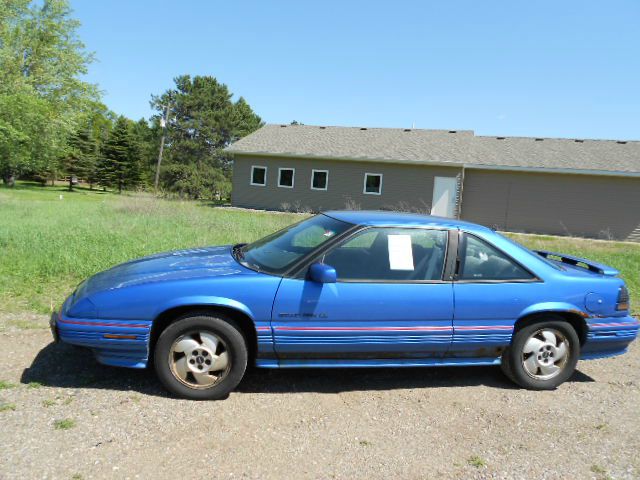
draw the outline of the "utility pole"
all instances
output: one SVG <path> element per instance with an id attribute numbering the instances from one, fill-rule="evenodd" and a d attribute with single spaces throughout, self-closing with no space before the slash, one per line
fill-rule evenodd
<path id="1" fill-rule="evenodd" d="M 164 147 L 166 131 L 166 126 L 168 119 L 170 104 L 169 102 L 165 107 L 165 111 L 164 116 L 160 119 L 160 123 L 162 128 L 162 132 L 161 141 L 157 163 L 155 175 L 154 191 L 157 193 L 159 182 L 159 177 Z"/>

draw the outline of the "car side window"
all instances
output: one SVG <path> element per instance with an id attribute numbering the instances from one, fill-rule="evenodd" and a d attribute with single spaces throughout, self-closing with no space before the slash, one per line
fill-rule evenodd
<path id="1" fill-rule="evenodd" d="M 399 281 L 412 282 L 442 280 L 447 241 L 447 231 L 440 230 L 391 228 L 372 228 L 361 231 L 324 255 L 324 262 L 336 269 L 338 281 Z"/>
<path id="2" fill-rule="evenodd" d="M 534 278 L 532 274 L 519 265 L 506 255 L 494 247 L 472 235 L 464 234 L 462 241 L 460 252 L 461 262 L 458 275 L 458 280 L 477 281 L 492 280 L 496 281 L 527 280 Z"/>

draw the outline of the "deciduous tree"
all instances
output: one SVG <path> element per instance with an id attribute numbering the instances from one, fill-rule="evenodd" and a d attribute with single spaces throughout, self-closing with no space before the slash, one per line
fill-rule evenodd
<path id="1" fill-rule="evenodd" d="M 46 0 L 35 2 L 24 0 L 0 0 L 0 131 L 0 165 L 5 181 L 18 174 L 57 171 L 59 159 L 64 155 L 70 135 L 78 128 L 79 121 L 86 112 L 92 100 L 99 96 L 96 87 L 80 79 L 93 59 L 77 36 L 79 22 L 71 17 L 71 11 L 67 0 Z"/>

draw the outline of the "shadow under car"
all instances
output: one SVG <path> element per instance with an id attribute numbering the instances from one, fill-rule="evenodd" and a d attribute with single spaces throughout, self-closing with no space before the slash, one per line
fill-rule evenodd
<path id="1" fill-rule="evenodd" d="M 452 387 L 468 387 L 487 386 L 499 389 L 519 389 L 501 373 L 500 368 L 492 366 L 476 366 L 472 367 L 420 367 L 398 368 L 351 368 L 267 369 L 249 368 L 240 384 L 235 391 L 242 393 L 260 393 L 271 394 L 299 392 L 334 393 L 358 391 Z M 43 385 L 64 388 L 85 388 L 135 391 L 143 394 L 166 397 L 170 396 L 156 378 L 152 368 L 140 370 L 105 366 L 98 363 L 89 350 L 53 342 L 43 348 L 36 356 L 29 367 L 24 370 L 21 379 L 22 383 L 38 382 Z M 577 370 L 567 382 L 594 382 L 593 378 Z"/>

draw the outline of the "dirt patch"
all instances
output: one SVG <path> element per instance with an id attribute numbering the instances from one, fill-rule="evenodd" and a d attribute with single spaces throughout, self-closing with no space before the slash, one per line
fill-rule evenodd
<path id="1" fill-rule="evenodd" d="M 574 377 L 554 392 L 534 392 L 518 389 L 504 379 L 499 369 L 486 367 L 463 368 L 339 370 L 251 370 L 235 392 L 222 402 L 194 402 L 168 397 L 151 372 L 99 366 L 88 352 L 64 345 L 53 345 L 48 330 L 36 326 L 46 324 L 46 318 L 24 318 L 33 328 L 21 329 L 13 316 L 0 322 L 15 324 L 0 333 L 0 478 L 265 478 L 596 478 L 640 478 L 640 348 L 634 344 L 627 355 L 608 360 L 581 362 Z"/>

